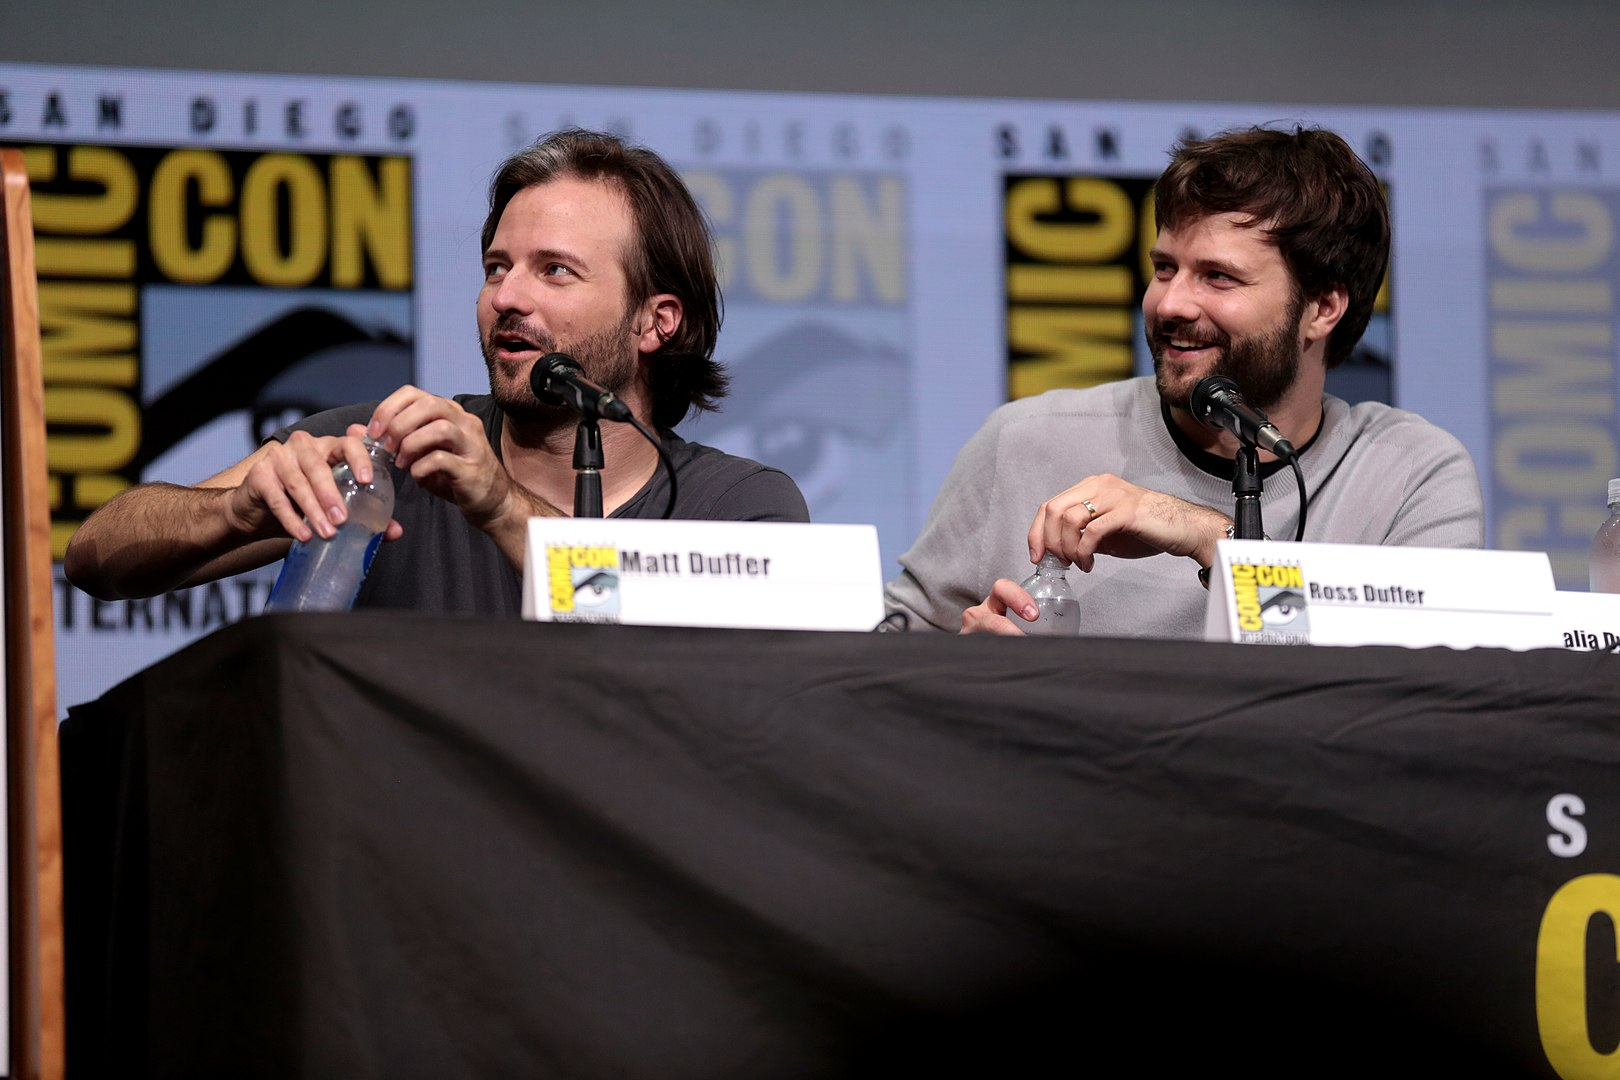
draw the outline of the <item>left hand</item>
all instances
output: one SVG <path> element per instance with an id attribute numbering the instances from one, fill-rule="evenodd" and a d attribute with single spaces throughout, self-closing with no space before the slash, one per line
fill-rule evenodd
<path id="1" fill-rule="evenodd" d="M 1085 572 L 1091 572 L 1097 554 L 1133 559 L 1164 553 L 1192 558 L 1204 567 L 1213 561 L 1216 541 L 1225 538 L 1229 519 L 1215 510 L 1134 485 L 1110 473 L 1087 477 L 1041 505 L 1027 536 L 1032 564 L 1048 551 L 1056 553 Z"/>
<path id="2" fill-rule="evenodd" d="M 396 467 L 408 472 L 416 483 L 425 490 L 456 505 L 472 524 L 480 527 L 501 513 L 512 494 L 513 483 L 492 449 L 480 419 L 467 412 L 457 403 L 407 384 L 389 395 L 375 409 L 366 432 L 394 453 Z"/>

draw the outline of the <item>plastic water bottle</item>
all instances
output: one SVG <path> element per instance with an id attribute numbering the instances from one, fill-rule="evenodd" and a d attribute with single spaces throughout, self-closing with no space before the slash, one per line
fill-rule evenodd
<path id="1" fill-rule="evenodd" d="M 333 468 L 333 476 L 347 509 L 347 517 L 330 540 L 316 534 L 307 542 L 293 542 L 266 605 L 265 611 L 343 611 L 351 608 L 393 513 L 394 489 L 391 473 L 393 455 L 367 438 L 366 445 L 372 461 L 373 482 L 359 485 L 346 461 Z"/>
<path id="2" fill-rule="evenodd" d="M 1620 479 L 1610 479 L 1607 489 L 1607 504 L 1610 512 L 1607 520 L 1596 532 L 1590 547 L 1589 576 L 1590 591 L 1596 593 L 1620 593 Z"/>
<path id="3" fill-rule="evenodd" d="M 1034 573 L 1021 583 L 1022 588 L 1029 593 L 1039 609 L 1039 615 L 1033 623 L 1022 625 L 1026 634 L 1047 636 L 1076 636 L 1080 629 L 1080 605 L 1069 586 L 1066 575 L 1068 564 L 1053 552 L 1046 552 L 1040 559 Z"/>

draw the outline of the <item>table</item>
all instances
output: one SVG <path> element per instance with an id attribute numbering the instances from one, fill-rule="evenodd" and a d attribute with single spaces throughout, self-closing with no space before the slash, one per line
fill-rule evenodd
<path id="1" fill-rule="evenodd" d="M 1556 652 L 1293 648 L 1120 640 L 1059 641 L 558 625 L 361 613 L 263 616 L 223 629 L 73 711 L 62 729 L 67 908 L 69 1068 L 79 1074 L 385 1076 L 816 1077 L 970 1072 L 1034 1076 L 1054 1056 L 1062 1073 L 1149 1075 L 1232 1064 L 1244 1075 L 1603 1075 L 1620 1040 L 1620 657 Z"/>

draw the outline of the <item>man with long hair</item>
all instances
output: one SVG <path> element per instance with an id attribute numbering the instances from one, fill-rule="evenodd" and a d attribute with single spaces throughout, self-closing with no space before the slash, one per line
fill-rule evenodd
<path id="1" fill-rule="evenodd" d="M 707 224 L 684 184 L 661 157 L 609 135 L 573 130 L 556 133 L 509 158 L 493 177 L 482 235 L 483 281 L 476 306 L 479 337 L 491 393 L 446 398 L 406 385 L 382 400 L 323 412 L 277 432 L 251 455 L 194 488 L 148 483 L 126 491 L 91 516 L 70 542 L 64 568 L 74 585 L 105 599 L 145 596 L 264 565 L 285 555 L 291 541 L 333 536 L 346 516 L 331 469 L 345 460 L 363 484 L 372 478 L 365 436 L 393 452 L 398 481 L 395 510 L 380 551 L 356 601 L 359 605 L 498 614 L 519 612 L 526 520 L 572 505 L 575 416 L 565 405 L 544 403 L 531 390 L 530 373 L 541 356 L 558 351 L 573 356 L 587 377 L 614 393 L 642 423 L 662 434 L 676 466 L 678 499 L 671 516 L 690 519 L 806 521 L 806 506 L 794 482 L 778 470 L 679 439 L 673 427 L 692 410 L 714 409 L 726 390 L 726 375 L 713 358 L 720 321 L 720 297 Z M 603 424 L 602 512 L 631 518 L 662 516 L 670 491 L 655 448 L 629 425 Z"/>

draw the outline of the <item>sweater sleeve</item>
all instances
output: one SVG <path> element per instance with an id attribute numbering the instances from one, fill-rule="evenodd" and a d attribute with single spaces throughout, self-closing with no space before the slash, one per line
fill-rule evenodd
<path id="1" fill-rule="evenodd" d="M 1402 546 L 1476 548 L 1484 545 L 1484 518 L 1482 498 L 1474 464 L 1465 447 L 1454 437 L 1437 427 L 1426 425 L 1427 446 L 1415 447 L 1407 459 L 1409 464 L 1402 501 L 1382 543 Z"/>
<path id="2" fill-rule="evenodd" d="M 900 557 L 902 573 L 885 587 L 886 610 L 905 614 L 910 629 L 958 632 L 963 610 L 982 601 L 992 582 L 983 580 L 984 551 L 995 516 L 991 506 L 1000 437 L 999 415 L 995 413 L 960 451 L 935 499 L 919 536 L 911 548 Z"/>

